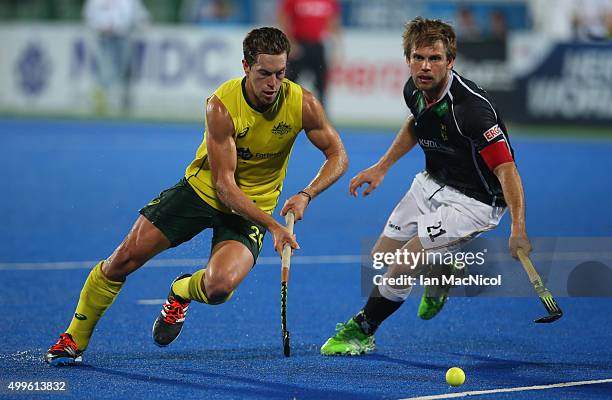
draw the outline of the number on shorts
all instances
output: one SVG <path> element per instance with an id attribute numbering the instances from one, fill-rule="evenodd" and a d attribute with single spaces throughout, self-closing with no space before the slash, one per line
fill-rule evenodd
<path id="1" fill-rule="evenodd" d="M 446 233 L 446 231 L 445 230 L 441 228 L 442 223 L 439 220 L 438 224 L 430 226 L 427 227 L 427 231 L 432 242 L 435 242 L 435 238 L 436 238 Z M 437 229 L 437 232 L 433 232 L 436 231 Z"/>
<path id="2" fill-rule="evenodd" d="M 250 227 L 253 231 L 249 236 L 258 246 L 260 250 L 262 246 L 262 244 L 264 234 L 260 232 L 260 228 L 254 225 Z"/>

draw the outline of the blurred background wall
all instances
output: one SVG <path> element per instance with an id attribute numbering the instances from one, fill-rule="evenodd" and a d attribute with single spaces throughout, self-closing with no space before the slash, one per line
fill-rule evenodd
<path id="1" fill-rule="evenodd" d="M 335 123 L 359 126 L 398 126 L 408 113 L 402 99 L 402 87 L 408 76 L 401 45 L 403 24 L 417 15 L 450 21 L 457 30 L 459 41 L 456 70 L 489 91 L 508 120 L 521 123 L 575 124 L 609 127 L 612 121 L 612 0 L 508 0 L 460 1 L 340 0 L 342 29 L 326 46 L 329 57 L 327 111 Z M 124 10 L 133 20 L 121 33 L 110 35 L 99 30 L 99 12 L 88 15 L 86 0 L 1 0 L 0 5 L 0 111 L 2 115 L 43 115 L 202 120 L 204 101 L 222 81 L 241 75 L 242 39 L 252 27 L 277 24 L 278 0 L 139 0 Z M 312 78 L 305 74 L 301 82 L 307 88 L 312 85 Z M 115 54 L 114 62 L 109 62 L 99 54 Z M 121 78 L 114 81 L 109 71 L 120 71 Z M 109 37 L 122 37 L 127 47 Z"/>

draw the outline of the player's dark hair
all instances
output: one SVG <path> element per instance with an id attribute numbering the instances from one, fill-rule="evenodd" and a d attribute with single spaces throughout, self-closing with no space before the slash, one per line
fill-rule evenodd
<path id="1" fill-rule="evenodd" d="M 243 42 L 243 49 L 244 59 L 248 65 L 253 65 L 256 61 L 258 55 L 262 54 L 279 55 L 285 53 L 289 55 L 291 46 L 287 36 L 279 29 L 271 27 L 264 27 L 260 28 L 254 29 L 247 34 Z"/>
<path id="2" fill-rule="evenodd" d="M 457 45 L 456 35 L 451 25 L 437 19 L 433 20 L 420 17 L 416 17 L 405 25 L 405 29 L 403 35 L 403 45 L 405 57 L 409 58 L 412 50 L 418 48 L 426 46 L 432 46 L 439 40 L 442 42 L 446 50 L 446 55 L 449 60 L 456 59 Z"/>

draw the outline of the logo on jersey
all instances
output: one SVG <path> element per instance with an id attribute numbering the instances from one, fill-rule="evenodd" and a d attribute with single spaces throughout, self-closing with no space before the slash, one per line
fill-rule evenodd
<path id="1" fill-rule="evenodd" d="M 243 148 L 237 147 L 237 156 L 244 160 L 250 160 L 253 156 L 249 148 Z"/>
<path id="2" fill-rule="evenodd" d="M 423 139 L 419 138 L 418 141 L 421 146 L 421 147 L 431 149 L 437 149 L 441 147 L 435 140 L 427 139 Z"/>
<path id="3" fill-rule="evenodd" d="M 496 124 L 484 133 L 484 135 L 485 139 L 489 142 L 491 141 L 502 134 L 502 130 L 499 128 L 498 124 Z"/>
<path id="4" fill-rule="evenodd" d="M 418 141 L 419 145 L 424 149 L 422 150 L 426 150 L 438 151 L 450 154 L 454 154 L 456 150 L 449 146 L 444 144 L 440 144 L 440 143 L 433 139 L 425 139 L 419 138 Z"/>
<path id="5" fill-rule="evenodd" d="M 282 136 L 290 132 L 291 128 L 291 126 L 283 122 L 279 122 L 276 126 L 274 126 L 271 132 L 275 135 L 280 136 Z"/>
<path id="6" fill-rule="evenodd" d="M 440 132 L 441 136 L 444 141 L 448 141 L 448 137 L 447 128 L 445 124 L 441 124 L 440 128 Z"/>
<path id="7" fill-rule="evenodd" d="M 255 158 L 258 159 L 269 159 L 276 158 L 280 157 L 284 155 L 284 151 L 280 150 L 282 151 L 270 153 L 259 153 L 259 152 L 255 154 Z"/>
<path id="8" fill-rule="evenodd" d="M 242 138 L 246 136 L 250 128 L 251 127 L 246 127 L 246 128 L 237 134 L 237 138 Z"/>
<path id="9" fill-rule="evenodd" d="M 156 198 L 149 202 L 146 206 L 152 206 L 160 203 L 161 199 L 159 197 L 157 198 Z"/>

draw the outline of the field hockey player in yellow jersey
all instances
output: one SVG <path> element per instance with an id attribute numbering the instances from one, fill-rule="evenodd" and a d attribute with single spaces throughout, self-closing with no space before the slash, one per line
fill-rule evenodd
<path id="1" fill-rule="evenodd" d="M 284 79 L 290 47 L 287 37 L 279 29 L 266 27 L 249 31 L 243 42 L 244 58 L 242 62 L 245 76 L 225 82 L 206 101 L 206 133 L 194 159 L 187 168 L 184 177 L 174 186 L 166 190 L 140 210 L 140 215 L 125 239 L 108 258 L 95 265 L 83 286 L 75 313 L 68 328 L 45 355 L 46 362 L 52 365 L 66 365 L 81 361 L 97 322 L 111 305 L 124 284 L 127 276 L 160 252 L 189 240 L 206 228 L 213 228 L 212 249 L 207 266 L 192 274 L 181 275 L 173 281 L 167 300 L 153 326 L 153 340 L 159 346 L 168 346 L 179 334 L 191 301 L 210 304 L 220 304 L 227 301 L 254 265 L 261 248 L 265 231 L 272 233 L 275 250 L 280 254 L 285 243 L 299 249 L 295 236 L 272 217 L 281 192 L 292 147 L 298 133 L 304 130 L 308 138 L 325 155 L 325 160 L 315 177 L 303 190 L 287 199 L 281 211 L 281 216 L 292 210 L 297 221 L 301 219 L 308 203 L 343 175 L 348 163 L 343 145 L 337 133 L 328 121 L 318 100 L 310 93 L 291 81 Z"/>

